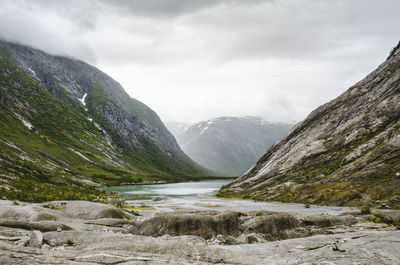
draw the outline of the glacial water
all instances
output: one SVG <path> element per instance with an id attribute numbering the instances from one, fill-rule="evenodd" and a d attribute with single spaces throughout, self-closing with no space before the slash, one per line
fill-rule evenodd
<path id="1" fill-rule="evenodd" d="M 303 204 L 294 203 L 264 202 L 257 202 L 249 200 L 223 199 L 214 197 L 219 188 L 233 180 L 213 180 L 211 181 L 189 182 L 182 183 L 162 184 L 144 185 L 116 186 L 108 187 L 106 190 L 120 193 L 128 204 L 136 207 L 141 214 L 146 215 L 152 215 L 157 212 L 163 212 L 179 210 L 217 210 L 215 211 L 229 210 L 246 212 L 251 211 L 259 211 L 263 210 L 268 211 L 284 212 L 307 213 L 325 213 L 335 215 L 351 210 L 350 208 L 312 205 L 310 208 L 305 208 Z"/>

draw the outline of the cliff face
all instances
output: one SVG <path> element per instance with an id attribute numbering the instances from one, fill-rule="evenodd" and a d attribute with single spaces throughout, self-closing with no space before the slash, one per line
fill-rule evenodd
<path id="1" fill-rule="evenodd" d="M 285 136 L 292 126 L 291 124 L 275 123 L 268 122 L 258 117 L 246 116 L 248 117 L 221 117 L 198 123 L 188 128 L 183 132 L 176 136 L 176 138 L 183 151 L 199 164 L 225 175 L 239 176 L 250 169 L 267 148 L 284 136 Z"/>
<path id="2" fill-rule="evenodd" d="M 0 126 L 0 165 L 3 178 L 3 194 L 12 194 L 13 188 L 18 192 L 26 188 L 27 178 L 35 183 L 40 180 L 39 175 L 45 175 L 57 183 L 73 183 L 72 179 L 114 184 L 130 183 L 148 180 L 176 180 L 202 176 L 208 173 L 205 169 L 199 166 L 183 153 L 172 134 L 168 131 L 155 112 L 142 103 L 129 97 L 119 84 L 101 71 L 81 61 L 59 56 L 55 56 L 21 45 L 0 41 Z M 36 171 L 45 172 L 34 177 Z M 12 171 L 10 165 L 16 166 Z"/>
<path id="3" fill-rule="evenodd" d="M 289 202 L 305 202 L 321 204 L 352 205 L 367 204 L 378 204 L 383 200 L 393 207 L 400 208 L 400 48 L 400 43 L 392 51 L 389 57 L 373 72 L 335 99 L 315 109 L 308 117 L 293 128 L 289 135 L 274 145 L 264 154 L 250 171 L 229 185 L 221 189 L 219 196 L 250 198 L 260 200 L 275 200 Z"/>

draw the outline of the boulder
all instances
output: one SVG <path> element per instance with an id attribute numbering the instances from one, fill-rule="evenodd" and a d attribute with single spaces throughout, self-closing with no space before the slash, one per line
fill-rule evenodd
<path id="1" fill-rule="evenodd" d="M 266 239 L 271 240 L 276 240 L 283 239 L 287 238 L 286 230 L 293 229 L 299 226 L 300 224 L 298 220 L 294 215 L 288 214 L 273 214 L 266 216 L 257 216 L 253 218 L 246 220 L 242 225 L 242 229 L 246 234 L 255 233 L 262 234 Z M 252 239 L 249 240 L 252 241 Z"/>
<path id="2" fill-rule="evenodd" d="M 41 232 L 42 231 L 36 230 L 35 229 L 32 233 L 32 234 L 29 241 L 29 247 L 33 247 L 40 248 L 42 246 L 43 242 L 43 236 Z"/>
<path id="3" fill-rule="evenodd" d="M 29 206 L 10 205 L 8 206 L 1 206 L 0 209 L 0 219 L 20 220 L 23 221 L 29 220 L 35 217 L 38 214 L 34 211 L 33 207 Z"/>
<path id="4" fill-rule="evenodd" d="M 400 225 L 400 210 L 375 210 L 377 211 L 373 212 L 373 215 L 381 219 L 382 219 L 382 221 L 389 224 L 393 224 Z"/>
<path id="5" fill-rule="evenodd" d="M 267 241 L 260 235 L 255 233 L 251 233 L 249 234 L 243 234 L 238 237 L 238 239 L 241 243 L 248 244 L 259 243 Z"/>
<path id="6" fill-rule="evenodd" d="M 51 202 L 50 204 L 57 208 L 68 217 L 76 219 L 92 220 L 104 218 L 126 219 L 125 213 L 120 209 L 110 205 L 100 203 L 85 201 L 67 201 L 63 202 Z"/>
<path id="7" fill-rule="evenodd" d="M 56 231 L 57 227 L 61 227 L 64 230 L 71 230 L 73 229 L 69 226 L 64 224 L 57 221 L 45 221 L 37 222 L 21 221 L 5 219 L 0 219 L 0 226 L 8 227 L 13 228 L 18 228 L 28 230 L 38 230 L 42 232 L 52 231 Z"/>
<path id="8" fill-rule="evenodd" d="M 239 220 L 237 212 L 222 212 L 222 213 L 210 211 L 202 212 L 182 212 L 163 214 L 147 220 L 133 227 L 130 232 L 134 234 L 144 235 L 158 237 L 167 234 L 174 236 L 185 235 L 195 235 L 200 236 L 206 239 L 209 239 L 219 234 L 224 235 L 230 235 L 235 236 L 239 234 Z"/>
<path id="9" fill-rule="evenodd" d="M 303 226 L 310 226 L 325 227 L 329 227 L 337 225 L 350 225 L 354 224 L 358 221 L 357 220 L 354 216 L 350 215 L 340 216 L 334 216 L 325 214 L 322 214 L 318 215 L 309 215 L 303 216 L 300 218 L 300 222 L 301 222 Z"/>

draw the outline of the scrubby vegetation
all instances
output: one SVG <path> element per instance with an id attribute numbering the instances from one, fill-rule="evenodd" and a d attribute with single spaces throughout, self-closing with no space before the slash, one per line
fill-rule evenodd
<path id="1" fill-rule="evenodd" d="M 360 211 L 362 215 L 371 214 L 371 211 L 369 207 L 367 206 L 362 206 L 360 210 Z"/>

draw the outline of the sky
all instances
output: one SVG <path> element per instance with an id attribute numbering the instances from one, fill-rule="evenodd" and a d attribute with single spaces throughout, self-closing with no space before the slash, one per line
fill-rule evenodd
<path id="1" fill-rule="evenodd" d="M 115 0 L 0 0 L 0 38 L 25 44 L 53 54 L 70 56 L 90 63 L 109 75 L 121 84 L 131 97 L 138 99 L 157 112 L 164 122 L 175 121 L 191 123 L 222 116 L 260 116 L 270 121 L 286 122 L 301 121 L 315 108 L 339 95 L 376 68 L 387 56 L 400 39 L 400 1 L 395 0 Z"/>

